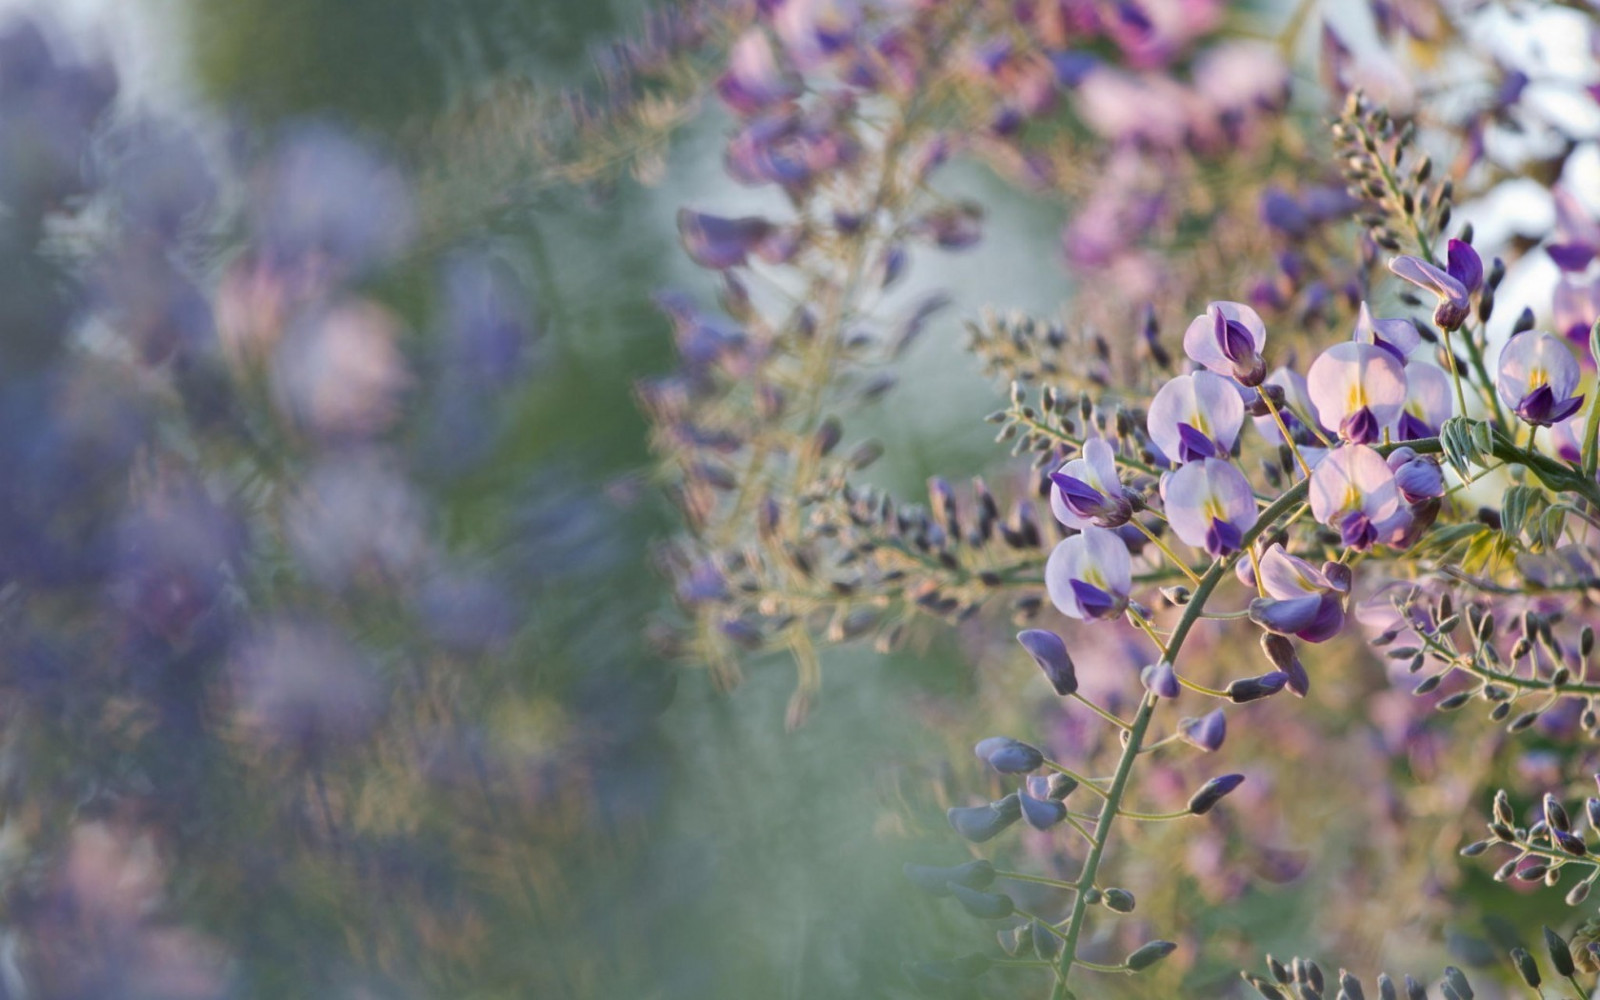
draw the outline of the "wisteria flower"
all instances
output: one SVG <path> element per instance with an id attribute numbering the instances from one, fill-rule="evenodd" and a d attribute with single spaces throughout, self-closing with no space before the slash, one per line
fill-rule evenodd
<path id="1" fill-rule="evenodd" d="M 1581 413 L 1576 413 L 1566 419 L 1551 425 L 1548 443 L 1559 459 L 1575 465 L 1581 461 L 1582 451 L 1587 423 L 1585 415 Z"/>
<path id="2" fill-rule="evenodd" d="M 1404 369 L 1406 395 L 1395 429 L 1397 440 L 1414 440 L 1436 435 L 1444 422 L 1454 415 L 1454 402 L 1450 378 L 1443 370 L 1426 362 L 1409 362 Z"/>
<path id="3" fill-rule="evenodd" d="M 1553 189 L 1558 241 L 1547 245 L 1546 251 L 1563 272 L 1583 272 L 1600 250 L 1600 225 L 1570 191 L 1560 187 Z"/>
<path id="4" fill-rule="evenodd" d="M 1260 385 L 1266 377 L 1266 363 L 1261 353 L 1266 341 L 1265 326 L 1255 310 L 1244 304 L 1220 301 L 1210 303 L 1206 311 L 1191 322 L 1184 336 L 1184 348 L 1189 357 L 1212 372 L 1238 380 L 1243 385 L 1252 387 Z"/>
<path id="5" fill-rule="evenodd" d="M 1600 316 L 1600 277 L 1584 284 L 1569 274 L 1563 274 L 1557 282 L 1553 295 L 1553 325 L 1556 331 L 1578 346 L 1581 357 L 1585 356 L 1591 327 Z"/>
<path id="6" fill-rule="evenodd" d="M 1287 553 L 1281 545 L 1273 544 L 1264 552 L 1260 561 L 1260 581 L 1269 596 L 1252 601 L 1250 608 L 1250 618 L 1270 631 L 1284 635 L 1294 635 L 1309 642 L 1323 642 L 1337 634 L 1343 627 L 1345 616 L 1343 599 L 1349 587 L 1343 578 L 1333 579 L 1305 560 Z"/>
<path id="7" fill-rule="evenodd" d="M 1169 460 L 1181 463 L 1226 455 L 1231 452 L 1244 418 L 1244 405 L 1237 388 L 1228 380 L 1207 370 L 1174 377 L 1157 392 L 1151 403 L 1147 418 L 1147 428 L 1151 439 Z"/>
<path id="8" fill-rule="evenodd" d="M 1117 527 L 1127 522 L 1132 512 L 1131 502 L 1125 497 L 1117 474 L 1114 451 L 1104 439 L 1092 438 L 1085 443 L 1082 457 L 1068 461 L 1050 476 L 1052 485 L 1050 499 L 1051 509 L 1059 521 L 1070 528 L 1083 529 L 1093 524 L 1108 528 Z"/>
<path id="9" fill-rule="evenodd" d="M 1389 269 L 1397 276 L 1434 295 L 1437 301 L 1433 317 L 1435 323 L 1448 332 L 1458 329 L 1470 315 L 1470 295 L 1482 278 L 1482 266 L 1474 250 L 1460 241 L 1452 240 L 1448 272 L 1415 256 L 1405 255 L 1391 259 Z M 1454 250 L 1457 244 L 1466 249 L 1460 252 Z"/>
<path id="10" fill-rule="evenodd" d="M 1131 557 L 1122 539 L 1112 530 L 1090 525 L 1080 533 L 1059 543 L 1048 558 L 1045 570 L 1046 587 L 1052 602 L 1062 613 L 1079 620 L 1100 620 L 1118 617 L 1127 604 L 1132 585 Z"/>
<path id="11" fill-rule="evenodd" d="M 1524 420 L 1537 426 L 1550 426 L 1575 414 L 1583 402 L 1583 394 L 1573 395 L 1579 384 L 1581 373 L 1577 361 L 1560 338 L 1544 331 L 1529 331 L 1513 337 L 1502 350 L 1496 385 L 1500 398 Z"/>
<path id="12" fill-rule="evenodd" d="M 730 49 L 727 71 L 716 82 L 717 93 L 735 113 L 750 116 L 796 96 L 798 92 L 794 79 L 783 71 L 765 32 L 758 29 L 750 29 Z"/>
<path id="13" fill-rule="evenodd" d="M 1332 450 L 1314 470 L 1310 482 L 1310 499 L 1313 516 L 1321 523 L 1340 532 L 1342 544 L 1360 551 L 1404 528 L 1408 515 L 1403 508 L 1394 472 L 1376 450 L 1363 444 L 1348 444 Z"/>
<path id="14" fill-rule="evenodd" d="M 725 218 L 684 208 L 678 212 L 678 224 L 681 238 L 688 254 L 700 266 L 713 270 L 722 270 L 745 265 L 752 254 L 774 263 L 781 263 L 792 249 L 791 241 L 781 238 L 781 229 L 770 221 L 760 217 Z"/>
<path id="15" fill-rule="evenodd" d="M 851 41 L 862 20 L 861 6 L 853 0 L 788 0 L 779 6 L 773 16 L 773 24 L 791 60 L 802 72 L 816 68 L 844 49 Z"/>
<path id="16" fill-rule="evenodd" d="M 1401 318 L 1376 319 L 1372 316 L 1367 303 L 1361 302 L 1352 339 L 1357 342 L 1370 344 L 1387 350 L 1404 364 L 1410 355 L 1421 344 L 1421 337 L 1414 324 L 1409 320 Z"/>
<path id="17" fill-rule="evenodd" d="M 1185 465 L 1162 480 L 1161 489 L 1166 515 L 1175 533 L 1187 544 L 1203 549 L 1218 559 L 1240 548 L 1243 534 L 1255 525 L 1258 515 L 1254 494 L 1247 479 L 1236 467 L 1224 459 L 1207 458 Z"/>
<path id="18" fill-rule="evenodd" d="M 1335 345 L 1322 353 L 1312 364 L 1308 372 L 1308 391 L 1321 420 L 1337 426 L 1340 437 L 1357 444 L 1365 444 L 1379 440 L 1382 428 L 1398 418 L 1406 398 L 1406 371 L 1392 353 L 1380 347 L 1352 341 Z"/>

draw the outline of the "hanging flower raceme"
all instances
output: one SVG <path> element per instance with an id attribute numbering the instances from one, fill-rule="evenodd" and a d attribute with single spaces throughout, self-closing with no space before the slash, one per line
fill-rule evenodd
<path id="1" fill-rule="evenodd" d="M 1090 525 L 1080 533 L 1059 543 L 1048 558 L 1045 570 L 1046 587 L 1052 602 L 1063 614 L 1082 620 L 1099 620 L 1117 618 L 1127 605 L 1132 585 L 1131 557 L 1121 538 L 1112 530 Z"/>
<path id="2" fill-rule="evenodd" d="M 1310 642 L 1321 642 L 1333 637 L 1342 629 L 1345 620 L 1344 599 L 1348 592 L 1348 575 L 1343 573 L 1330 575 L 1298 557 L 1288 554 L 1280 544 L 1268 546 L 1260 561 L 1260 581 L 1269 596 L 1251 601 L 1250 618 L 1268 630 L 1283 635 L 1293 635 Z"/>
<path id="3" fill-rule="evenodd" d="M 1321 420 L 1337 426 L 1340 437 L 1355 444 L 1365 444 L 1380 440 L 1382 428 L 1400 417 L 1406 397 L 1406 379 L 1404 367 L 1389 350 L 1369 344 L 1352 341 L 1335 345 L 1322 353 L 1311 365 L 1307 378 L 1309 395 Z"/>
<path id="4" fill-rule="evenodd" d="M 1255 525 L 1258 514 L 1254 495 L 1248 480 L 1235 466 L 1223 459 L 1210 458 L 1187 464 L 1163 479 L 1161 489 L 1166 515 L 1173 530 L 1186 544 L 1203 549 L 1218 559 L 1241 548 L 1243 534 Z"/>
<path id="5" fill-rule="evenodd" d="M 1111 529 L 1127 523 L 1132 513 L 1132 503 L 1125 497 L 1117 474 L 1114 451 L 1104 439 L 1092 438 L 1084 444 L 1082 457 L 1068 461 L 1050 475 L 1051 485 L 1050 502 L 1052 511 L 1060 522 L 1068 527 L 1081 530 L 1092 524 Z"/>
<path id="6" fill-rule="evenodd" d="M 1514 336 L 1501 351 L 1496 387 L 1500 398 L 1524 420 L 1537 426 L 1547 426 L 1563 421 L 1577 412 L 1585 397 L 1573 394 L 1578 387 L 1581 375 L 1578 363 L 1561 339 L 1547 332 L 1529 331 Z"/>
<path id="7" fill-rule="evenodd" d="M 1405 255 L 1391 259 L 1389 269 L 1397 276 L 1434 295 L 1437 301 L 1433 318 L 1435 323 L 1447 332 L 1458 329 L 1470 315 L 1470 297 L 1483 283 L 1483 270 L 1481 260 L 1471 246 L 1460 240 L 1451 239 L 1447 252 L 1447 271 L 1417 257 Z"/>
<path id="8" fill-rule="evenodd" d="M 1207 370 L 1172 378 L 1155 394 L 1147 418 L 1147 429 L 1152 441 L 1170 461 L 1181 463 L 1227 455 L 1231 452 L 1244 418 L 1244 406 L 1238 390 L 1229 380 Z"/>
<path id="9" fill-rule="evenodd" d="M 1260 386 L 1266 377 L 1267 367 L 1261 353 L 1266 339 L 1266 331 L 1260 316 L 1249 306 L 1240 303 L 1220 301 L 1210 303 L 1206 311 L 1191 322 L 1184 336 L 1184 348 L 1190 358 L 1216 374 L 1233 378 L 1246 387 Z"/>
<path id="10" fill-rule="evenodd" d="M 1318 464 L 1311 477 L 1309 495 L 1313 516 L 1321 523 L 1338 531 L 1345 546 L 1364 551 L 1376 543 L 1396 537 L 1404 531 L 1410 516 L 1402 506 L 1394 472 L 1375 449 L 1361 444 L 1347 444 L 1333 450 Z"/>

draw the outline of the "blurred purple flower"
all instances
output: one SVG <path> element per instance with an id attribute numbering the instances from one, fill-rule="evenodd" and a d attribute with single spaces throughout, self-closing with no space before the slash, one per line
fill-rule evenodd
<path id="1" fill-rule="evenodd" d="M 361 739 L 377 721 L 383 709 L 384 690 L 379 676 L 363 652 L 327 623 L 284 618 L 263 624 L 236 646 L 230 664 L 233 705 L 240 725 L 266 742 L 311 751 L 333 744 Z"/>
<path id="2" fill-rule="evenodd" d="M 369 438 L 389 429 L 400 417 L 401 397 L 412 381 L 398 344 L 401 332 L 399 317 L 371 300 L 350 299 L 309 314 L 288 330 L 276 349 L 271 383 L 280 409 L 299 428 L 323 438 L 335 440 Z"/>
<path id="3" fill-rule="evenodd" d="M 1558 186 L 1552 189 L 1556 219 L 1556 241 L 1548 244 L 1546 249 L 1551 258 L 1563 272 L 1577 273 L 1585 270 L 1600 250 L 1600 224 L 1568 189 Z"/>
<path id="4" fill-rule="evenodd" d="M 314 466 L 285 512 L 285 529 L 293 552 L 313 579 L 330 589 L 341 589 L 359 582 L 386 584 L 411 576 L 428 553 L 422 505 L 410 482 L 402 476 L 391 459 L 375 451 L 330 455 Z"/>
<path id="5" fill-rule="evenodd" d="M 1584 398 L 1582 394 L 1574 395 L 1582 376 L 1579 365 L 1562 339 L 1543 331 L 1527 331 L 1512 337 L 1502 350 L 1498 366 L 1496 389 L 1502 401 L 1530 424 L 1545 426 L 1561 422 L 1577 412 Z"/>
<path id="6" fill-rule="evenodd" d="M 763 30 L 753 28 L 742 34 L 730 51 L 728 68 L 716 83 L 717 93 L 735 113 L 747 117 L 763 112 L 774 105 L 793 99 L 799 92 L 796 80 L 781 68 L 767 35 Z"/>

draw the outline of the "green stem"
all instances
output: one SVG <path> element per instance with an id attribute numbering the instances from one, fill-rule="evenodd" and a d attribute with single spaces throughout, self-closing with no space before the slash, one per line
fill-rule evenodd
<path id="1" fill-rule="evenodd" d="M 1116 816 L 1126 793 L 1133 765 L 1140 752 L 1157 704 L 1155 696 L 1146 694 L 1130 726 L 1103 810 L 1095 827 L 1092 845 L 1076 883 L 1079 891 L 1075 899 L 1058 966 L 1053 1000 L 1064 1000 L 1068 995 L 1066 983 L 1075 964 L 1089 965 L 1078 961 L 1076 951 L 1086 920 L 1087 905 L 1086 888 L 1094 886 Z M 1301 480 L 1271 504 L 1243 538 L 1240 551 L 1214 563 L 1202 578 L 1164 648 L 1164 659 L 1173 662 L 1191 630 L 1202 614 L 1207 600 L 1245 550 L 1306 497 L 1309 480 Z M 1437 441 L 1432 441 L 1433 450 L 1437 449 Z"/>

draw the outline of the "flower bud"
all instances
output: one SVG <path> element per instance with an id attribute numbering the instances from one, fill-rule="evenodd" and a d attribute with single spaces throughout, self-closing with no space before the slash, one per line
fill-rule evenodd
<path id="1" fill-rule="evenodd" d="M 1129 971 L 1138 972 L 1148 968 L 1166 957 L 1176 950 L 1177 946 L 1174 942 L 1156 940 L 1148 943 L 1137 949 L 1126 958 L 1125 963 Z"/>
<path id="2" fill-rule="evenodd" d="M 1115 912 L 1124 913 L 1131 913 L 1135 907 L 1135 897 L 1131 892 L 1120 888 L 1109 888 L 1104 890 L 1103 899 L 1104 905 Z"/>
<path id="3" fill-rule="evenodd" d="M 1572 976 L 1576 972 L 1572 955 L 1566 941 L 1547 926 L 1543 928 L 1544 941 L 1551 960 L 1557 974 L 1561 976 Z"/>
<path id="4" fill-rule="evenodd" d="M 1003 894 L 981 892 L 953 883 L 949 885 L 950 893 L 968 914 L 981 919 L 1003 919 L 1010 916 L 1016 908 L 1010 896 Z"/>
<path id="5" fill-rule="evenodd" d="M 955 884 L 974 889 L 986 888 L 994 879 L 994 869 L 991 862 L 981 859 L 952 867 L 923 866 L 908 863 L 903 866 L 904 876 L 919 889 L 935 896 L 945 896 L 949 894 L 948 884 Z"/>
<path id="6" fill-rule="evenodd" d="M 1519 947 L 1513 949 L 1510 953 L 1511 960 L 1525 984 L 1534 989 L 1538 989 L 1543 981 L 1536 962 L 1528 951 L 1524 948 Z"/>
<path id="7" fill-rule="evenodd" d="M 993 737 L 981 741 L 973 747 L 975 755 L 988 763 L 996 771 L 1003 774 L 1025 774 L 1038 769 L 1044 762 L 1043 754 L 1035 747 L 1008 737 Z"/>
<path id="8" fill-rule="evenodd" d="M 1016 639 L 1034 659 L 1059 695 L 1065 697 L 1072 695 L 1079 688 L 1074 665 L 1063 640 L 1055 632 L 1039 629 L 1029 629 L 1018 633 Z"/>
<path id="9" fill-rule="evenodd" d="M 1230 774 L 1211 779 L 1190 799 L 1187 807 L 1189 812 L 1195 815 L 1203 815 L 1209 812 L 1218 802 L 1237 788 L 1244 780 L 1244 776 L 1239 774 Z"/>

